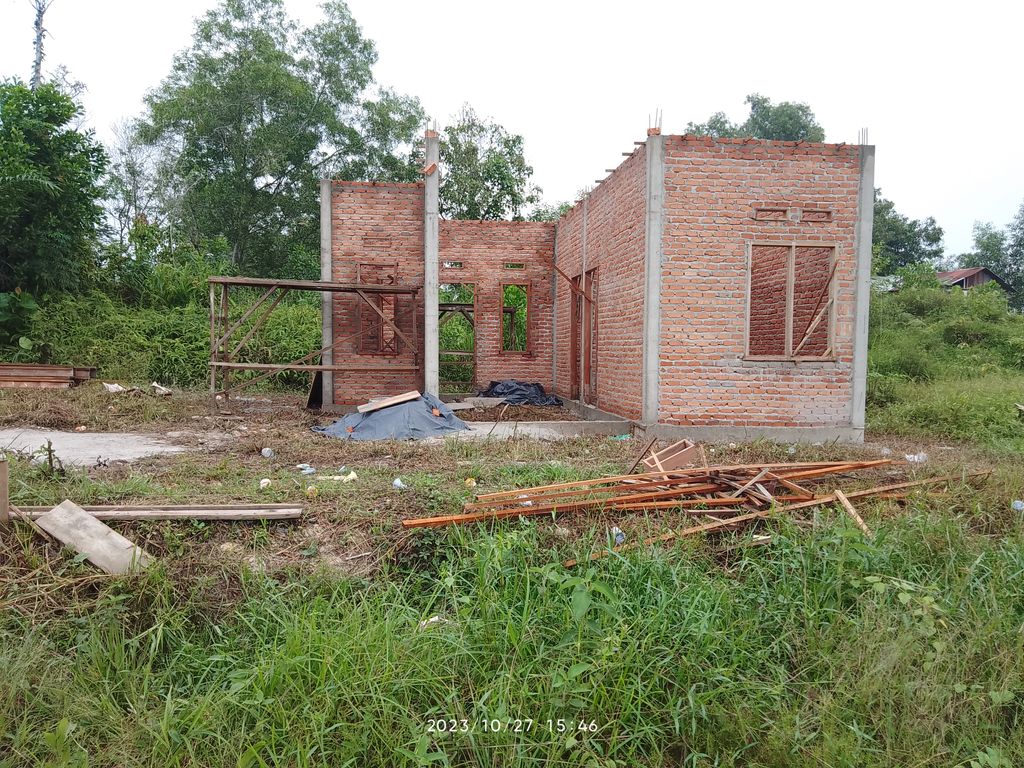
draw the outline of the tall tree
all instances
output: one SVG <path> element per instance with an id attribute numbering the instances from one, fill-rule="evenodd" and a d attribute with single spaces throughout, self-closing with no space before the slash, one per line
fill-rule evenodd
<path id="1" fill-rule="evenodd" d="M 504 127 L 481 117 L 467 103 L 440 137 L 440 160 L 442 171 L 440 186 L 440 213 L 449 219 L 521 219 L 524 207 L 538 202 L 541 189 L 530 182 L 533 170 L 525 161 L 523 136 L 508 133 Z"/>
<path id="2" fill-rule="evenodd" d="M 1013 290 L 1010 300 L 1011 305 L 1019 309 L 1024 309 L 1024 203 L 1022 203 L 1015 216 L 1005 229 L 1001 229 L 990 223 L 975 222 L 973 233 L 973 250 L 960 258 L 961 265 L 965 267 L 987 267 L 1009 283 Z"/>
<path id="3" fill-rule="evenodd" d="M 687 133 L 720 137 L 749 137 L 776 140 L 822 142 L 825 137 L 824 129 L 819 125 L 813 112 L 806 103 L 784 102 L 773 105 L 768 97 L 756 93 L 746 96 L 745 103 L 751 108 L 748 117 L 743 123 L 732 123 L 723 111 L 715 113 L 704 123 L 688 123 Z"/>
<path id="4" fill-rule="evenodd" d="M 147 99 L 147 114 L 139 126 L 141 138 L 161 150 L 160 181 L 169 193 L 165 211 L 186 233 L 196 247 L 221 237 L 230 243 L 233 261 L 241 270 L 271 275 L 297 248 L 315 255 L 318 247 L 317 198 L 319 177 L 407 182 L 418 178 L 412 142 L 425 117 L 417 100 L 375 87 L 371 69 L 377 58 L 372 41 L 365 39 L 344 2 L 329 0 L 322 5 L 324 21 L 304 29 L 286 14 L 283 0 L 224 0 L 197 22 L 192 46 L 176 56 L 170 76 Z"/>
<path id="5" fill-rule="evenodd" d="M 50 290 L 74 290 L 81 286 L 95 262 L 95 234 L 102 220 L 101 181 L 106 165 L 106 154 L 91 132 L 76 131 L 71 125 L 81 108 L 49 82 L 33 90 L 20 81 L 0 84 L 0 293 L 20 287 L 37 294 Z"/>
<path id="6" fill-rule="evenodd" d="M 909 266 L 925 263 L 935 264 L 943 255 L 943 231 L 932 216 L 922 220 L 912 220 L 896 211 L 894 203 L 882 196 L 880 188 L 874 190 L 873 248 L 873 274 L 887 275 Z"/>
<path id="7" fill-rule="evenodd" d="M 32 74 L 30 83 L 33 90 L 37 89 L 42 84 L 42 64 L 44 56 L 43 45 L 46 32 L 43 23 L 45 13 L 53 0 L 30 0 L 35 11 L 34 30 L 34 52 Z"/>

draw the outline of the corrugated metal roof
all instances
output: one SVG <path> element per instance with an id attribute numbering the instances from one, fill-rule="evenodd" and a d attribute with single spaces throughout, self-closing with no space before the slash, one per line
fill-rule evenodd
<path id="1" fill-rule="evenodd" d="M 982 267 L 975 267 L 973 268 L 966 268 L 948 271 L 938 272 L 937 277 L 939 281 L 945 284 L 952 284 L 986 270 L 988 268 Z"/>

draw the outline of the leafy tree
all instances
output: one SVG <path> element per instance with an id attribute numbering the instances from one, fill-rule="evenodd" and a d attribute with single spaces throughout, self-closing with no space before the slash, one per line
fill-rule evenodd
<path id="1" fill-rule="evenodd" d="M 755 93 L 747 96 L 745 102 L 751 108 L 746 122 L 735 124 L 722 112 L 716 112 L 704 123 L 688 123 L 687 133 L 720 137 L 750 137 L 762 139 L 796 141 L 823 142 L 825 137 L 824 129 L 819 125 L 813 112 L 806 103 L 784 102 L 773 105 L 768 97 Z"/>
<path id="2" fill-rule="evenodd" d="M 138 126 L 142 140 L 161 149 L 160 182 L 170 193 L 163 210 L 200 252 L 204 243 L 224 236 L 230 244 L 233 263 L 245 271 L 272 275 L 299 250 L 315 255 L 318 248 L 318 181 L 322 177 L 410 182 L 418 177 L 412 142 L 425 117 L 417 100 L 375 87 L 371 69 L 377 58 L 372 41 L 365 39 L 344 2 L 329 0 L 322 5 L 325 20 L 305 29 L 286 15 L 283 0 L 224 0 L 197 22 L 192 47 L 177 55 L 170 75 L 147 99 L 147 114 Z"/>
<path id="3" fill-rule="evenodd" d="M 943 231 L 932 216 L 922 220 L 912 220 L 896 211 L 894 203 L 882 196 L 880 188 L 874 190 L 873 246 L 873 273 L 880 275 L 892 274 L 905 267 L 923 263 L 934 263 L 943 257 Z"/>
<path id="4" fill-rule="evenodd" d="M 557 221 L 569 211 L 574 205 L 569 202 L 564 202 L 560 203 L 538 203 L 532 211 L 527 215 L 527 220 L 536 222 Z"/>
<path id="5" fill-rule="evenodd" d="M 523 208 L 538 201 L 541 190 L 530 182 L 533 170 L 525 161 L 523 136 L 510 134 L 500 125 L 479 117 L 469 105 L 464 105 L 454 122 L 444 130 L 440 138 L 440 163 L 442 167 L 440 186 L 440 214 L 451 219 L 474 219 L 479 220 L 520 219 Z"/>
<path id="6" fill-rule="evenodd" d="M 20 287 L 36 294 L 57 290 L 81 289 L 94 263 L 95 234 L 102 220 L 101 181 L 107 163 L 104 151 L 91 134 L 69 127 L 81 108 L 53 85 L 45 82 L 33 90 L 21 82 L 0 83 L 0 292 L 8 292 Z"/>
<path id="7" fill-rule="evenodd" d="M 971 252 L 961 256 L 960 261 L 963 267 L 986 267 L 1000 276 L 1012 287 L 1014 293 L 1010 297 L 1010 304 L 1018 309 L 1024 309 L 1024 204 L 1022 204 L 1014 218 L 1004 230 L 989 223 L 976 222 L 974 226 L 973 233 L 974 246 Z"/>

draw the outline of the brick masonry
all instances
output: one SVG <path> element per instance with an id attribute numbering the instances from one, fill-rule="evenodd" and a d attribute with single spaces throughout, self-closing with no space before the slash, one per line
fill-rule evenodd
<path id="1" fill-rule="evenodd" d="M 670 136 L 666 138 L 665 221 L 662 303 L 661 375 L 659 422 L 684 426 L 793 427 L 846 426 L 851 418 L 857 208 L 859 185 L 859 146 Z M 828 277 L 827 261 L 836 258 L 835 305 L 800 355 L 822 355 L 831 336 L 833 353 L 827 360 L 773 361 L 750 359 L 758 354 L 777 354 L 785 332 L 785 270 L 782 265 L 790 244 L 820 244 L 825 248 L 797 247 L 794 273 L 793 332 L 796 345 L 811 319 L 806 298 L 819 293 Z M 748 262 L 751 252 L 756 256 L 749 286 L 773 299 L 770 303 L 755 303 L 750 313 L 751 349 L 747 352 Z M 756 211 L 766 208 L 786 211 L 786 217 L 760 218 Z M 802 211 L 829 211 L 803 218 Z"/>
<path id="2" fill-rule="evenodd" d="M 557 264 L 570 277 L 578 277 L 583 269 L 583 231 L 586 218 L 586 270 L 596 270 L 597 331 L 592 361 L 596 386 L 592 406 L 629 418 L 639 418 L 641 406 L 644 282 L 646 150 L 641 146 L 591 192 L 586 202 L 577 203 L 557 224 Z M 556 293 L 558 341 L 556 392 L 568 398 L 571 394 L 571 366 L 579 364 L 570 359 L 570 340 L 572 292 L 566 281 L 558 277 Z"/>
<path id="3" fill-rule="evenodd" d="M 853 400 L 853 363 L 861 151 L 859 146 L 666 136 L 665 157 L 658 421 L 676 427 L 841 428 L 850 426 Z M 439 236 L 440 282 L 474 284 L 476 335 L 475 380 L 480 387 L 492 379 L 513 378 L 536 381 L 566 397 L 573 395 L 573 370 L 581 367 L 570 337 L 574 300 L 568 282 L 552 273 L 551 260 L 573 279 L 588 272 L 597 309 L 594 324 L 590 405 L 632 419 L 640 418 L 642 405 L 646 192 L 646 148 L 642 145 L 557 223 L 442 221 Z M 336 281 L 354 280 L 359 275 L 419 284 L 423 283 L 423 185 L 333 182 L 331 202 L 331 276 Z M 370 354 L 354 340 L 344 341 L 368 317 L 351 296 L 336 295 L 333 316 L 336 365 L 348 360 L 386 365 L 412 364 L 412 349 L 393 355 Z M 334 403 L 344 406 L 422 386 L 422 371 L 334 375 Z M 501 285 L 529 285 L 529 349 L 525 354 L 501 351 Z M 411 327 L 410 308 L 399 301 L 400 328 Z M 786 359 L 807 335 L 796 359 Z M 423 329 L 421 296 L 417 326 Z M 507 263 L 523 264 L 523 269 L 505 269 Z"/>
<path id="4" fill-rule="evenodd" d="M 397 283 L 423 285 L 423 184 L 380 184 L 333 181 L 332 186 L 331 229 L 331 279 L 336 282 L 356 282 L 357 275 L 371 274 L 370 282 L 385 282 L 389 273 Z M 400 344 L 398 356 L 365 352 L 365 336 L 354 336 L 362 323 L 372 321 L 375 314 L 354 294 L 338 293 L 333 296 L 334 365 L 411 367 L 417 363 L 414 351 Z M 369 397 L 390 395 L 422 387 L 422 372 L 408 371 L 337 371 L 334 376 L 334 405 L 346 406 L 364 403 Z M 396 325 L 410 336 L 413 328 L 413 312 L 418 313 L 419 353 L 422 360 L 422 296 L 418 296 L 417 305 L 414 309 L 408 296 L 396 297 Z"/>
<path id="5" fill-rule="evenodd" d="M 475 381 L 478 388 L 484 388 L 490 380 L 513 378 L 539 383 L 551 390 L 553 338 L 552 333 L 551 259 L 553 255 L 555 224 L 550 222 L 478 221 L 451 220 L 440 222 L 440 283 L 470 283 L 474 285 L 475 318 Z M 504 285 L 525 285 L 528 292 L 527 329 L 527 348 L 525 352 L 502 351 L 502 333 L 501 316 Z M 506 269 L 506 264 L 522 264 L 524 269 Z M 462 263 L 458 268 L 444 266 L 446 262 Z"/>

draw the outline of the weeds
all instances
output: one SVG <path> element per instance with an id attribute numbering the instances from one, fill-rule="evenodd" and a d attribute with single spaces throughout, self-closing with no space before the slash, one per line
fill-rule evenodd
<path id="1" fill-rule="evenodd" d="M 919 515 L 881 526 L 875 543 L 865 543 L 852 530 L 831 528 L 811 535 L 777 532 L 772 547 L 744 550 L 725 572 L 699 543 L 610 561 L 597 568 L 567 572 L 537 546 L 537 526 L 526 522 L 485 536 L 462 530 L 439 544 L 449 550 L 433 577 L 409 571 L 368 582 L 314 578 L 284 584 L 251 574 L 230 617 L 211 624 L 193 606 L 168 604 L 167 587 L 154 578 L 133 586 L 130 601 L 112 586 L 86 625 L 67 620 L 22 634 L 14 620 L 6 622 L 0 656 L 7 674 L 0 683 L 0 710 L 9 765 L 87 753 L 90 765 L 547 765 L 968 765 L 970 760 L 1024 760 L 1020 704 L 1024 689 L 1022 543 L 1019 527 L 1002 543 L 975 536 L 955 519 Z"/>

